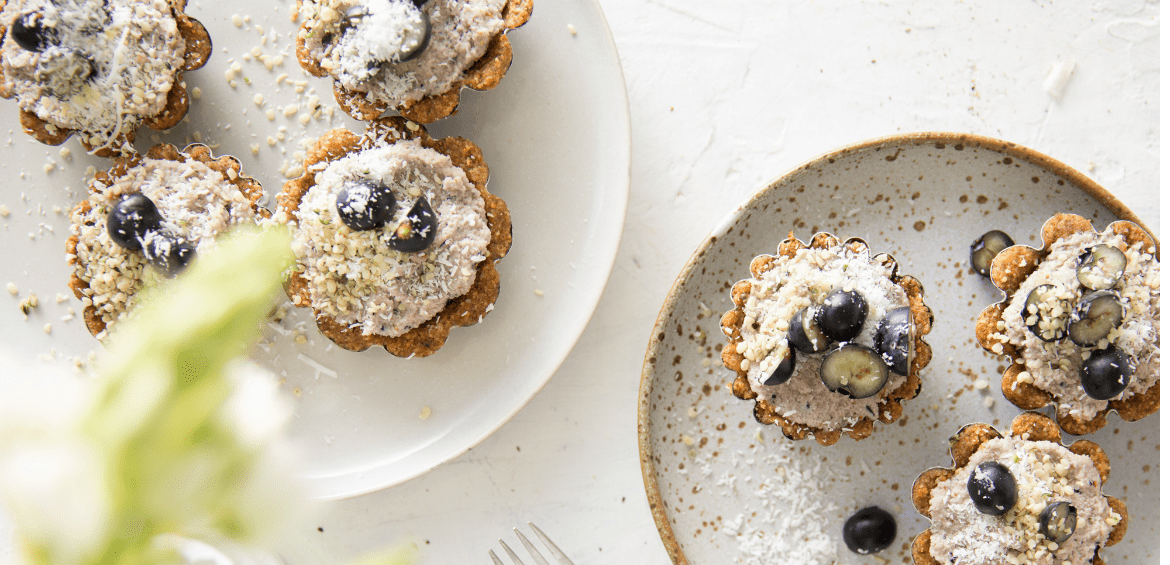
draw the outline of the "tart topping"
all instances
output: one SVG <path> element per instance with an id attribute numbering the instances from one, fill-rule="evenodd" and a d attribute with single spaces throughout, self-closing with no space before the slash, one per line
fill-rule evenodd
<path id="1" fill-rule="evenodd" d="M 1077 522 L 1077 513 L 1076 508 L 1066 501 L 1049 504 L 1040 514 L 1038 523 L 1040 532 L 1048 539 L 1057 543 L 1061 543 L 1069 539 L 1076 530 Z"/>
<path id="2" fill-rule="evenodd" d="M 385 184 L 366 181 L 347 181 L 337 194 L 336 203 L 338 214 L 344 224 L 354 231 L 363 231 L 382 227 L 392 220 L 396 203 L 393 191 Z"/>
<path id="3" fill-rule="evenodd" d="M 1069 321 L 1068 330 L 1069 339 L 1078 345 L 1087 347 L 1096 345 L 1102 340 L 1107 340 L 1110 332 L 1121 327 L 1125 314 L 1125 309 L 1120 297 L 1117 293 L 1111 290 L 1101 290 L 1086 294 L 1080 300 Z"/>
<path id="4" fill-rule="evenodd" d="M 800 352 L 806 354 L 811 354 L 826 351 L 829 346 L 829 339 L 822 333 L 815 320 L 815 306 L 801 308 L 791 319 L 788 326 L 787 337 L 789 344 Z M 811 307 L 814 312 L 808 312 Z"/>
<path id="5" fill-rule="evenodd" d="M 1107 400 L 1115 397 L 1125 390 L 1134 371 L 1134 364 L 1132 358 L 1115 346 L 1111 345 L 1104 349 L 1093 350 L 1081 366 L 1080 375 L 1082 387 L 1089 397 L 1099 400 Z"/>
<path id="6" fill-rule="evenodd" d="M 50 32 L 44 27 L 42 14 L 35 12 L 29 12 L 21 15 L 14 20 L 10 32 L 12 38 L 20 47 L 28 51 L 39 52 L 50 43 Z"/>
<path id="7" fill-rule="evenodd" d="M 822 361 L 820 368 L 820 376 L 822 381 L 829 389 L 849 396 L 854 399 L 866 398 L 877 394 L 885 385 L 889 378 L 889 369 L 878 353 L 869 347 L 853 343 L 845 343 L 830 352 Z"/>
<path id="8" fill-rule="evenodd" d="M 1015 244 L 1013 240 L 1005 233 L 999 230 L 990 230 L 970 245 L 970 259 L 972 267 L 977 273 L 983 276 L 990 276 L 991 265 L 993 260 L 1002 250 Z"/>
<path id="9" fill-rule="evenodd" d="M 437 218 L 425 196 L 420 196 L 404 218 L 397 226 L 387 240 L 387 244 L 390 248 L 400 252 L 411 253 L 425 250 L 434 242 L 438 228 Z"/>
<path id="10" fill-rule="evenodd" d="M 782 356 L 776 368 L 769 377 L 761 383 L 769 386 L 782 384 L 790 379 L 795 369 L 795 354 L 792 347 L 786 347 L 783 351 L 779 353 Z"/>
<path id="11" fill-rule="evenodd" d="M 817 309 L 815 315 L 815 321 L 825 336 L 834 341 L 843 342 L 851 340 L 861 332 L 868 312 L 868 305 L 864 296 L 856 290 L 835 289 L 826 296 L 824 301 Z"/>
<path id="12" fill-rule="evenodd" d="M 1098 244 L 1088 249 L 1079 257 L 1077 267 L 1077 279 L 1085 287 L 1092 290 L 1104 290 L 1113 288 L 1121 278 L 1125 271 L 1127 264 L 1126 254 L 1116 247 L 1105 244 Z"/>
<path id="13" fill-rule="evenodd" d="M 968 492 L 976 509 L 981 513 L 997 516 L 1005 514 L 1015 506 L 1017 499 L 1017 483 L 1010 470 L 1004 465 L 995 461 L 986 461 L 979 464 L 969 477 L 967 485 Z"/>
<path id="14" fill-rule="evenodd" d="M 913 358 L 914 324 L 910 308 L 904 306 L 888 311 L 879 322 L 877 326 L 874 340 L 875 346 L 882 359 L 891 370 L 900 375 L 908 375 Z"/>
<path id="15" fill-rule="evenodd" d="M 1044 284 L 1036 287 L 1029 293 L 1024 308 L 1021 313 L 1029 330 L 1043 341 L 1052 342 L 1065 337 L 1067 320 L 1070 313 L 1069 301 L 1072 297 L 1070 293 L 1060 285 Z"/>
<path id="16" fill-rule="evenodd" d="M 144 251 L 151 264 L 167 277 L 172 277 L 183 271 L 194 257 L 196 248 L 193 244 L 156 233 L 145 247 Z"/>
<path id="17" fill-rule="evenodd" d="M 844 540 L 848 548 L 855 553 L 864 554 L 876 553 L 890 546 L 896 537 L 896 521 L 890 513 L 876 506 L 871 506 L 858 511 L 845 522 L 843 534 Z"/>
<path id="18" fill-rule="evenodd" d="M 107 230 L 112 241 L 124 248 L 130 250 L 138 250 L 143 249 L 143 242 L 150 232 L 156 232 L 161 231 L 162 217 L 154 202 L 142 193 L 137 193 L 126 196 L 111 207 L 107 217 Z"/>

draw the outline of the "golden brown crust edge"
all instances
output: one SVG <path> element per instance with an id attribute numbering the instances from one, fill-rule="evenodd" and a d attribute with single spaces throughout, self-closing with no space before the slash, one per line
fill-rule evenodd
<path id="1" fill-rule="evenodd" d="M 272 213 L 258 204 L 264 195 L 264 190 L 258 181 L 241 173 L 242 166 L 238 159 L 228 154 L 215 158 L 209 147 L 201 144 L 191 144 L 181 151 L 171 144 L 159 144 L 149 149 L 145 157 L 153 159 L 163 159 L 185 163 L 188 159 L 200 162 L 221 173 L 229 183 L 235 185 L 249 201 L 254 211 L 262 217 L 269 217 Z M 93 179 L 107 185 L 112 184 L 114 180 L 126 174 L 127 170 L 141 163 L 145 159 L 141 154 L 120 155 L 109 170 L 97 172 Z M 97 336 L 106 329 L 106 325 L 93 305 L 83 308 L 83 318 L 87 328 L 93 336 Z M 69 287 L 79 300 L 85 297 L 84 291 L 90 286 L 79 278 L 74 270 L 70 275 Z M 70 235 L 66 242 L 67 264 L 72 267 L 77 265 L 76 250 L 79 239 L 77 235 Z M 87 212 L 92 206 L 90 199 L 84 199 L 74 207 L 70 215 Z M 87 188 L 90 193 L 95 193 L 92 181 Z M 229 175 L 228 170 L 234 171 Z"/>
<path id="2" fill-rule="evenodd" d="M 161 131 L 171 128 L 184 118 L 189 108 L 189 97 L 183 77 L 184 72 L 198 69 L 205 65 L 212 52 L 212 44 L 208 33 L 199 21 L 185 14 L 186 0 L 171 0 L 172 13 L 176 20 L 178 30 L 185 42 L 184 65 L 176 71 L 172 86 L 167 95 L 167 103 L 159 113 L 142 119 L 142 123 L 153 129 Z M 24 132 L 43 144 L 54 146 L 61 144 L 74 134 L 75 130 L 59 127 L 40 118 L 30 111 L 20 109 L 19 120 Z M 80 140 L 83 147 L 97 156 L 111 158 L 128 153 L 117 148 L 130 148 L 135 138 L 136 131 L 132 129 L 114 138 L 106 147 L 96 148 L 84 140 Z M 9 98 L 14 94 L 7 90 L 0 90 L 0 98 Z M 7 34 L 6 26 L 0 25 L 0 38 Z M 0 9 L 4 8 L 5 2 L 0 4 Z"/>
<path id="3" fill-rule="evenodd" d="M 965 426 L 949 440 L 953 462 L 950 468 L 932 468 L 921 473 L 912 486 L 912 499 L 917 511 L 925 517 L 931 518 L 929 511 L 931 491 L 942 481 L 952 476 L 969 462 L 971 457 L 984 442 L 1003 436 L 989 425 L 979 423 Z M 1048 441 L 1061 445 L 1061 427 L 1045 415 L 1033 412 L 1024 412 L 1012 420 L 1010 427 L 1010 436 L 1036 441 Z M 1079 440 L 1066 448 L 1075 453 L 1089 457 L 1100 474 L 1102 487 L 1107 480 L 1110 472 L 1110 464 L 1107 456 L 1097 443 L 1086 440 Z M 1121 521 L 1113 527 L 1104 546 L 1111 546 L 1121 541 L 1128 529 L 1128 513 L 1124 502 L 1111 496 L 1104 495 L 1111 508 L 1121 516 Z M 926 529 L 915 538 L 911 550 L 913 560 L 916 565 L 934 565 L 939 563 L 929 553 L 929 541 L 931 529 Z M 1099 554 L 1094 556 L 1094 563 L 1105 564 Z"/>
<path id="4" fill-rule="evenodd" d="M 833 445 L 841 438 L 842 430 L 816 428 L 793 422 L 776 413 L 767 399 L 760 398 L 752 391 L 746 372 L 740 367 L 744 357 L 736 351 L 736 345 L 743 340 L 739 330 L 744 317 L 743 309 L 751 284 L 746 280 L 741 280 L 732 287 L 731 295 L 735 308 L 725 313 L 720 322 L 724 333 L 730 342 L 722 349 L 721 356 L 724 366 L 736 372 L 736 378 L 728 386 L 734 396 L 744 400 L 755 400 L 753 414 L 760 423 L 778 425 L 788 439 L 803 440 L 811 433 L 820 445 Z M 931 361 L 932 349 L 922 338 L 931 331 L 933 313 L 923 301 L 923 287 L 915 278 L 897 274 L 897 262 L 887 254 L 879 254 L 871 257 L 871 261 L 882 259 L 893 264 L 893 281 L 901 286 L 907 294 L 917 330 L 915 340 L 915 354 L 909 374 L 901 387 L 886 393 L 878 407 L 878 420 L 887 424 L 897 421 L 903 413 L 901 402 L 916 397 L 921 387 L 920 371 Z M 752 275 L 758 278 L 780 256 L 791 257 L 802 248 L 828 248 L 842 242 L 834 236 L 824 232 L 815 234 L 807 246 L 791 234 L 779 244 L 776 255 L 762 255 L 754 258 L 749 268 Z M 874 427 L 874 418 L 863 417 L 845 433 L 855 440 L 861 440 L 872 434 Z M 869 248 L 862 239 L 854 238 L 843 242 L 848 246 Z"/>
<path id="5" fill-rule="evenodd" d="M 461 89 L 465 87 L 483 91 L 495 88 L 506 73 L 512 62 L 513 51 L 506 33 L 523 25 L 530 18 L 533 7 L 533 0 L 507 0 L 502 13 L 504 27 L 490 42 L 484 55 L 469 67 L 463 78 L 446 91 L 414 102 L 406 102 L 394 107 L 403 117 L 420 124 L 428 124 L 453 114 L 457 111 Z M 388 104 L 368 100 L 365 93 L 347 89 L 334 81 L 334 95 L 339 105 L 353 118 L 362 121 L 374 121 L 392 107 Z M 311 57 L 299 32 L 296 41 L 296 56 L 303 69 L 317 77 L 326 77 L 329 73 Z M 303 1 L 298 0 L 297 7 L 298 12 Z"/>
<path id="6" fill-rule="evenodd" d="M 984 309 L 976 320 L 976 340 L 985 350 L 994 353 L 993 346 L 1001 343 L 993 338 L 1005 308 L 1021 285 L 1047 256 L 1053 244 L 1059 239 L 1080 232 L 1093 230 L 1091 221 L 1076 214 L 1058 213 L 1045 222 L 1041 231 L 1043 246 L 1039 249 L 1023 245 L 1015 245 L 1004 250 L 993 261 L 990 280 L 1006 294 L 1003 300 Z M 1146 391 L 1123 401 L 1111 400 L 1106 408 L 1088 420 L 1076 419 L 1070 415 L 1058 416 L 1058 423 L 1065 432 L 1074 435 L 1082 435 L 1094 432 L 1105 426 L 1108 412 L 1115 411 L 1126 421 L 1136 421 L 1158 411 L 1160 406 L 1160 381 Z M 1059 399 L 1029 383 L 1018 383 L 1015 378 L 1023 369 L 1023 352 L 1007 344 L 1001 344 L 1003 353 L 1012 360 L 1001 379 L 1001 389 L 1005 398 L 1023 410 L 1037 409 L 1049 404 L 1057 404 Z M 1133 222 L 1120 220 L 1114 222 L 1107 228 L 1123 236 L 1129 245 L 1145 245 L 1155 247 L 1157 257 L 1160 253 L 1159 243 Z"/>
<path id="7" fill-rule="evenodd" d="M 491 233 L 487 257 L 477 268 L 476 281 L 466 294 L 453 299 L 434 317 L 418 327 L 396 337 L 362 334 L 360 330 L 347 328 L 330 317 L 315 311 L 318 329 L 342 348 L 359 352 L 379 345 L 398 357 L 427 356 L 439 350 L 444 344 L 452 327 L 472 325 L 479 322 L 496 300 L 500 286 L 500 277 L 495 265 L 510 249 L 512 237 L 510 212 L 502 199 L 489 193 L 486 187 L 489 172 L 480 150 L 475 144 L 463 138 L 453 137 L 433 139 L 422 126 L 413 131 L 407 127 L 407 120 L 400 117 L 386 117 L 371 123 L 369 130 L 379 142 L 403 139 L 416 139 L 425 147 L 433 149 L 450 157 L 456 166 L 462 168 L 484 199 L 488 225 Z M 287 214 L 292 222 L 304 196 L 315 183 L 314 164 L 331 161 L 372 146 L 369 136 L 355 134 L 343 129 L 335 129 L 323 135 L 309 151 L 304 164 L 305 174 L 287 182 L 277 200 L 279 210 Z M 286 292 L 295 305 L 305 307 L 310 303 L 307 281 L 297 272 L 293 272 L 286 283 Z"/>

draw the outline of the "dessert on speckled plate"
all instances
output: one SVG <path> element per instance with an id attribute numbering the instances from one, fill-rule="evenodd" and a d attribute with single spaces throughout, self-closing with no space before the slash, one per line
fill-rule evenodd
<path id="1" fill-rule="evenodd" d="M 1034 409 L 1055 403 L 1058 423 L 1065 432 L 1078 435 L 1094 432 L 1105 425 L 1107 412 L 1115 409 L 1124 420 L 1135 421 L 1159 410 L 1160 334 L 1160 279 L 1158 243 L 1137 225 L 1126 221 L 1115 221 L 1098 234 L 1087 219 L 1073 214 L 1058 214 L 1043 224 L 1041 249 L 1018 245 L 1006 248 L 993 259 L 990 275 L 994 284 L 1006 293 L 1006 299 L 985 309 L 978 319 L 976 331 L 980 345 L 996 354 L 1010 356 L 1012 362 L 1002 376 L 1001 387 L 1006 398 L 1022 409 Z"/>
<path id="2" fill-rule="evenodd" d="M 278 220 L 293 225 L 293 249 L 298 262 L 286 288 L 294 305 L 313 309 L 320 331 L 344 349 L 360 351 L 379 344 L 398 357 L 428 356 L 442 347 L 452 326 L 474 325 L 493 309 L 501 281 L 494 264 L 508 252 L 511 244 L 511 219 L 503 200 L 487 192 L 488 168 L 477 145 L 459 137 L 432 139 L 424 128 L 397 116 L 374 122 L 363 136 L 338 128 L 323 135 L 309 151 L 302 176 L 287 183 L 278 198 Z"/>
<path id="3" fill-rule="evenodd" d="M 138 127 L 143 123 L 155 130 L 167 130 L 182 121 L 190 104 L 182 73 L 203 67 L 211 53 L 211 41 L 202 24 L 184 13 L 185 0 L 0 0 L 0 97 L 17 99 L 22 129 L 42 143 L 56 146 L 75 133 L 85 148 L 103 157 L 132 152 L 131 145 Z"/>
<path id="4" fill-rule="evenodd" d="M 241 165 L 233 156 L 214 157 L 208 147 L 196 143 L 181 150 L 163 143 L 150 149 L 145 156 L 136 154 L 117 158 L 111 170 L 97 173 L 89 186 L 90 195 L 71 211 L 71 235 L 67 242 L 67 259 L 73 270 L 69 285 L 84 307 L 85 326 L 101 340 L 116 322 L 132 314 L 141 292 L 180 272 L 194 257 L 214 246 L 215 239 L 236 225 L 254 225 L 270 213 L 257 204 L 265 193 L 257 181 L 241 174 Z"/>
<path id="5" fill-rule="evenodd" d="M 835 444 L 843 432 L 858 441 L 872 434 L 875 420 L 890 424 L 902 415 L 901 402 L 918 396 L 921 371 L 931 359 L 931 348 L 922 338 L 930 331 L 934 316 L 923 302 L 923 287 L 915 278 L 898 274 L 898 264 L 889 254 L 872 255 L 867 243 L 856 238 L 843 241 L 827 233 L 818 233 L 807 246 L 791 235 L 780 244 L 776 255 L 758 255 L 750 264 L 751 279 L 736 282 L 730 293 L 736 307 L 721 318 L 721 329 L 730 342 L 722 350 L 722 362 L 738 374 L 730 387 L 736 397 L 755 401 L 754 415 L 761 423 L 778 425 L 789 439 L 803 439 L 811 432 L 820 444 Z"/>
<path id="6" fill-rule="evenodd" d="M 379 117 L 389 108 L 416 122 L 429 123 L 456 112 L 461 87 L 485 90 L 495 88 L 511 64 L 513 48 L 504 33 L 523 25 L 531 16 L 532 0 L 297 0 L 303 22 L 297 36 L 297 59 L 305 70 L 317 77 L 332 76 L 335 96 L 340 106 L 355 119 L 370 121 Z"/>
<path id="7" fill-rule="evenodd" d="M 1101 548 L 1118 543 L 1124 536 L 1129 522 L 1125 502 L 1100 492 L 1110 473 L 1109 459 L 1097 444 L 1084 439 L 1063 447 L 1059 426 L 1045 415 L 1028 412 L 1014 418 L 1008 438 L 986 424 L 968 424 L 950 439 L 953 467 L 928 469 L 913 484 L 912 497 L 916 509 L 931 520 L 931 528 L 915 537 L 911 551 L 916 565 L 993 565 L 1090 563 L 1102 565 Z"/>

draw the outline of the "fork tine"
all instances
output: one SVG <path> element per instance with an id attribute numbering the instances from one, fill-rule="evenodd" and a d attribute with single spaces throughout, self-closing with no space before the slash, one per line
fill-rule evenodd
<path id="1" fill-rule="evenodd" d="M 528 524 L 539 538 L 553 555 L 560 565 L 573 565 L 570 559 L 552 542 L 550 538 L 541 531 L 536 525 L 529 521 Z"/>
<path id="2" fill-rule="evenodd" d="M 513 528 L 514 531 L 536 563 L 536 565 L 548 565 L 548 562 L 544 558 L 522 533 L 517 528 Z"/>
<path id="3" fill-rule="evenodd" d="M 499 541 L 501 545 L 512 560 L 515 565 L 524 565 L 522 561 L 519 558 L 501 538 Z"/>
<path id="4" fill-rule="evenodd" d="M 504 565 L 502 562 L 496 555 L 493 551 L 489 549 L 489 555 L 495 565 Z"/>

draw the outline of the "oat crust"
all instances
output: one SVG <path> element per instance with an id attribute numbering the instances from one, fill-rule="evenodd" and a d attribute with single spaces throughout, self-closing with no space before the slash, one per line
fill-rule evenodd
<path id="1" fill-rule="evenodd" d="M 930 507 L 931 491 L 941 482 L 948 479 L 968 463 L 971 457 L 985 441 L 1003 437 L 1001 433 L 987 424 L 978 423 L 965 425 L 958 433 L 950 438 L 950 449 L 954 465 L 948 468 L 934 468 L 924 471 L 915 481 L 912 488 L 912 500 L 916 510 L 922 515 L 930 519 Z M 1011 424 L 1009 436 L 1020 438 L 1026 433 L 1031 441 L 1048 441 L 1061 445 L 1061 429 L 1058 424 L 1046 416 L 1035 412 L 1025 412 L 1016 417 Z M 1086 440 L 1080 440 L 1065 447 L 1074 453 L 1089 457 L 1101 476 L 1102 488 L 1108 479 L 1111 469 L 1108 457 L 1097 443 Z M 1105 494 L 1109 506 L 1121 516 L 1121 521 L 1113 527 L 1104 546 L 1112 546 L 1122 540 L 1128 528 L 1128 513 L 1124 501 Z M 916 565 L 942 565 L 930 555 L 930 531 L 929 527 L 914 539 L 911 549 L 913 560 Z M 1104 565 L 1104 561 L 1098 552 L 1093 559 L 1093 565 Z"/>
<path id="2" fill-rule="evenodd" d="M 159 144 L 149 149 L 145 156 L 137 154 L 118 156 L 110 170 L 97 172 L 94 179 L 108 186 L 126 174 L 127 170 L 141 164 L 145 158 L 162 159 L 178 162 L 197 161 L 224 175 L 224 179 L 241 191 L 251 204 L 254 211 L 262 217 L 270 217 L 272 213 L 258 204 L 265 194 L 262 186 L 254 178 L 241 174 L 241 163 L 235 157 L 226 155 L 215 158 L 208 146 L 201 144 L 192 144 L 180 151 L 171 144 Z M 83 318 L 90 333 L 96 336 L 106 329 L 106 325 L 93 305 L 84 308 Z M 89 284 L 79 278 L 74 271 L 70 276 L 69 287 L 79 300 L 85 297 L 84 290 L 89 288 Z M 69 267 L 77 265 L 76 250 L 80 238 L 76 235 L 70 235 L 65 244 Z M 87 198 L 78 203 L 70 214 L 88 212 L 92 207 L 92 202 Z M 91 181 L 87 188 L 90 194 L 98 194 Z M 233 170 L 235 177 L 229 174 L 227 170 Z"/>
<path id="3" fill-rule="evenodd" d="M 1080 232 L 1093 230 L 1090 220 L 1074 214 L 1058 213 L 1044 223 L 1041 234 L 1044 245 L 1039 249 L 1024 245 L 1016 245 L 1003 250 L 993 261 L 991 275 L 992 283 L 1006 294 L 1001 302 L 989 306 L 980 313 L 976 324 L 976 338 L 984 349 L 993 353 L 992 347 L 1000 342 L 992 337 L 1007 305 L 1020 286 L 1048 255 L 1052 246 L 1057 240 Z M 1125 421 L 1136 421 L 1158 411 L 1160 404 L 1160 380 L 1147 391 L 1122 401 L 1110 400 L 1107 407 L 1090 420 L 1081 420 L 1069 415 L 1057 417 L 1060 428 L 1071 435 L 1083 435 L 1099 430 L 1105 425 L 1107 414 L 1115 410 Z M 1001 378 L 1001 390 L 1008 400 L 1023 410 L 1034 410 L 1059 401 L 1055 396 L 1029 383 L 1016 383 L 1016 376 L 1024 370 L 1023 352 L 1009 344 L 1002 344 L 1003 354 L 1013 359 Z M 1122 235 L 1129 245 L 1154 246 L 1156 258 L 1161 254 L 1158 242 L 1133 222 L 1119 220 L 1110 225 L 1113 232 Z"/>
<path id="4" fill-rule="evenodd" d="M 190 99 L 183 77 L 184 72 L 196 70 L 204 66 L 212 53 L 212 44 L 209 34 L 199 21 L 185 14 L 186 0 L 169 0 L 179 33 L 185 41 L 184 66 L 175 70 L 175 78 L 167 97 L 166 104 L 158 114 L 143 119 L 142 123 L 155 130 L 162 131 L 177 125 L 185 116 L 189 108 Z M 24 132 L 44 144 L 52 146 L 60 145 L 73 134 L 75 130 L 59 127 L 43 120 L 30 111 L 19 109 L 19 120 Z M 135 139 L 136 131 L 132 129 L 115 138 L 110 146 L 97 150 L 85 140 L 79 140 L 85 149 L 100 157 L 117 157 L 123 153 L 115 148 L 129 146 Z M 9 99 L 15 94 L 9 90 L 0 87 L 0 98 Z M 0 37 L 7 35 L 7 27 L 0 24 Z M 0 11 L 7 5 L 7 0 L 0 0 Z"/>
<path id="5" fill-rule="evenodd" d="M 533 0 L 507 0 L 502 13 L 504 27 L 490 42 L 484 55 L 465 71 L 465 76 L 447 91 L 412 102 L 405 102 L 397 106 L 369 100 L 364 92 L 346 89 L 335 81 L 333 87 L 335 99 L 344 111 L 356 120 L 369 122 L 377 119 L 392 108 L 409 120 L 422 124 L 428 124 L 456 113 L 462 87 L 466 87 L 481 91 L 495 89 L 511 64 L 513 54 L 511 44 L 505 35 L 509 31 L 515 29 L 527 22 L 531 15 L 533 7 Z M 318 77 L 328 77 L 329 73 L 311 57 L 302 37 L 299 32 L 296 41 L 296 55 L 299 63 L 306 72 Z M 296 10 L 300 11 L 302 0 L 297 0 Z"/>
<path id="6" fill-rule="evenodd" d="M 455 165 L 462 169 L 484 199 L 487 221 L 491 234 L 486 259 L 478 264 L 475 283 L 466 294 L 450 300 L 442 310 L 427 322 L 399 336 L 365 335 L 358 329 L 347 328 L 321 312 L 315 311 L 317 325 L 321 332 L 342 348 L 353 351 L 361 351 L 379 345 L 398 357 L 425 357 L 439 350 L 444 344 L 452 327 L 476 325 L 494 303 L 499 293 L 500 277 L 495 265 L 509 251 L 512 240 L 511 218 L 505 201 L 487 191 L 489 171 L 478 145 L 459 137 L 433 139 L 421 125 L 412 131 L 403 117 L 386 117 L 373 122 L 363 136 L 341 128 L 328 131 L 309 150 L 304 163 L 305 174 L 287 182 L 276 199 L 279 211 L 286 213 L 292 222 L 304 196 L 316 182 L 312 165 L 335 161 L 347 155 L 382 144 L 407 139 L 417 139 L 423 146 L 447 155 Z M 286 283 L 286 292 L 295 305 L 306 306 L 310 303 L 308 284 L 299 272 L 293 272 Z"/>
<path id="7" fill-rule="evenodd" d="M 721 358 L 726 367 L 736 372 L 736 378 L 728 385 L 732 393 L 741 400 L 755 400 L 753 414 L 758 422 L 778 425 L 786 437 L 795 440 L 805 439 L 810 433 L 821 445 L 834 445 L 840 438 L 842 431 L 816 428 L 793 422 L 777 413 L 767 399 L 761 398 L 752 390 L 746 371 L 740 367 L 744 357 L 735 348 L 742 340 L 740 329 L 745 316 L 744 306 L 751 289 L 751 281 L 741 280 L 732 287 L 731 296 L 735 308 L 725 314 L 720 321 L 724 334 L 730 341 L 722 350 Z M 882 255 L 893 264 L 892 280 L 906 292 L 916 328 L 914 358 L 905 382 L 896 390 L 883 389 L 884 397 L 878 407 L 878 420 L 887 424 L 897 421 L 902 415 L 901 401 L 916 398 L 921 388 L 920 371 L 931 361 L 932 349 L 922 338 L 932 330 L 933 313 L 923 301 L 923 287 L 916 278 L 897 274 L 897 261 L 886 254 L 872 257 L 871 261 Z M 841 240 L 830 234 L 822 232 L 815 235 L 807 246 L 791 233 L 778 245 L 777 255 L 762 255 L 753 259 L 749 270 L 757 279 L 781 257 L 794 257 L 799 250 L 807 248 L 825 249 L 839 244 Z M 865 439 L 874 431 L 874 419 L 867 416 L 861 419 L 846 433 L 855 440 Z M 859 237 L 845 240 L 845 245 L 857 251 L 869 248 Z"/>

